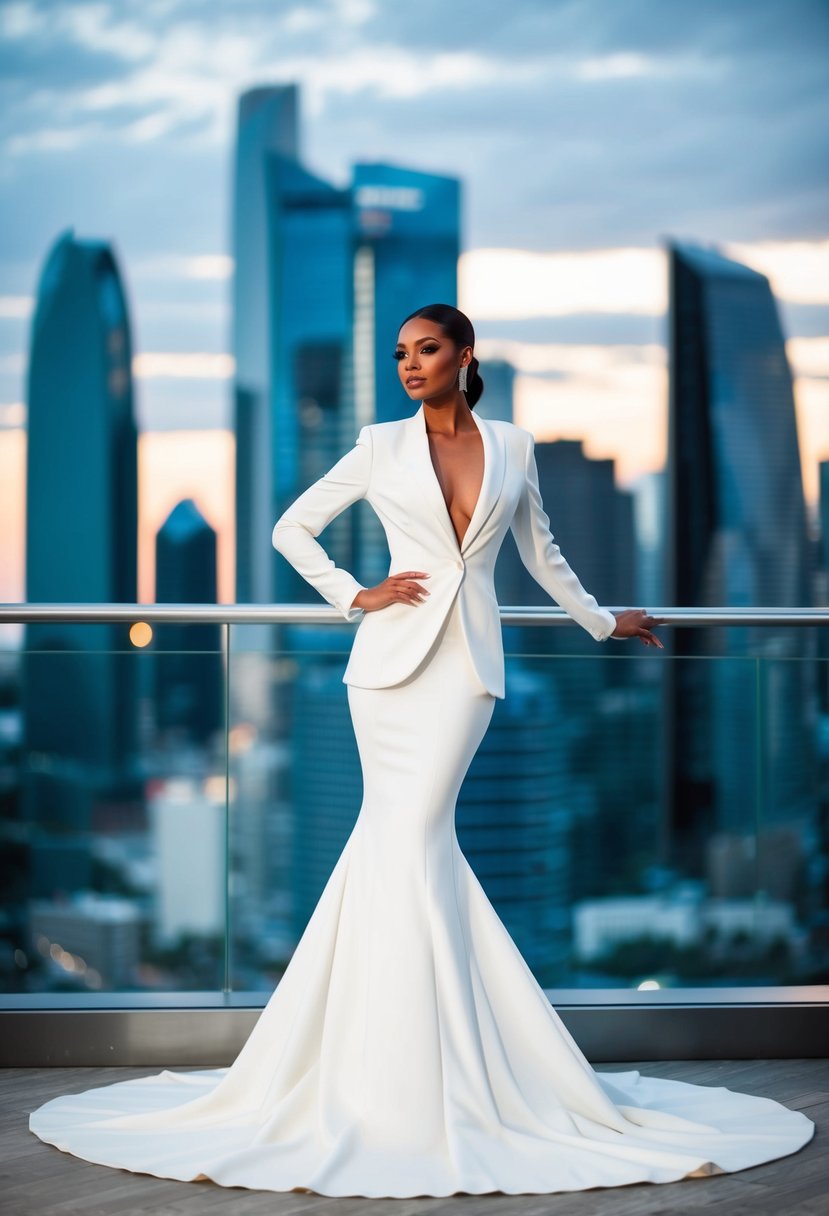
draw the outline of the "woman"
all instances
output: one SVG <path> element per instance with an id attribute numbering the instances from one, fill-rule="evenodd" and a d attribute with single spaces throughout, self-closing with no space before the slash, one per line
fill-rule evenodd
<path id="1" fill-rule="evenodd" d="M 504 689 L 504 661 L 493 573 L 498 548 L 511 527 L 522 559 L 538 582 L 596 639 L 638 637 L 647 646 L 661 646 L 652 629 L 661 622 L 638 609 L 611 614 L 583 589 L 553 542 L 539 494 L 532 436 L 520 427 L 476 418 L 472 410 L 482 391 L 470 320 L 449 305 L 432 305 L 404 320 L 395 352 L 402 386 L 421 408 L 405 420 L 362 427 L 355 447 L 290 506 L 273 528 L 273 545 L 349 620 L 361 618 L 344 677 L 363 773 L 363 798 L 357 820 L 283 977 L 234 1063 L 225 1069 L 160 1074 L 53 1099 L 30 1116 L 30 1129 L 42 1139 L 88 1160 L 167 1177 L 278 1191 L 298 1189 L 333 1196 L 404 1197 L 461 1193 L 549 1193 L 738 1170 L 800 1149 L 815 1131 L 811 1120 L 768 1099 L 629 1073 L 595 1074 L 536 982 L 460 850 L 453 825 L 457 792 Z M 315 538 L 332 519 L 360 497 L 367 498 L 386 530 L 393 573 L 372 588 L 333 564 Z"/>

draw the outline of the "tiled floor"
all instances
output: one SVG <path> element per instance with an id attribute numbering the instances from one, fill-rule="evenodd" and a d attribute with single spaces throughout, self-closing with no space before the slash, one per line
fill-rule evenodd
<path id="1" fill-rule="evenodd" d="M 617 1065 L 601 1063 L 601 1071 L 630 1069 L 769 1096 L 807 1113 L 818 1124 L 814 1139 L 799 1153 L 734 1174 L 713 1176 L 660 1185 L 644 1184 L 545 1196 L 458 1196 L 446 1199 L 333 1199 L 302 1193 L 277 1193 L 222 1187 L 210 1182 L 178 1182 L 92 1165 L 39 1141 L 28 1129 L 28 1112 L 52 1096 L 160 1071 L 160 1068 L 69 1068 L 0 1070 L 0 1214 L 11 1216 L 146 1216 L 151 1213 L 191 1216 L 221 1212 L 234 1216 L 294 1216 L 360 1216 L 364 1211 L 374 1216 L 480 1216 L 541 1216 L 639 1216 L 714 1212 L 726 1216 L 825 1216 L 829 1211 L 829 1140 L 824 1129 L 829 1125 L 829 1060 L 741 1061 L 627 1062 Z"/>

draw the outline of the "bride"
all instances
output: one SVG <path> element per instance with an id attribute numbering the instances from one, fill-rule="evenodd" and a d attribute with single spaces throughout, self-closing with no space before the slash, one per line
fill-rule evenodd
<path id="1" fill-rule="evenodd" d="M 509 528 L 532 577 L 596 640 L 637 637 L 648 647 L 662 647 L 653 630 L 661 622 L 638 608 L 612 614 L 586 592 L 554 542 L 540 496 L 532 435 L 520 426 L 479 418 L 473 410 L 483 390 L 469 318 L 448 304 L 423 307 L 402 322 L 395 351 L 401 385 L 419 409 L 402 420 L 363 426 L 354 447 L 285 511 L 273 529 L 273 545 L 345 618 L 360 621 L 343 678 L 363 774 L 363 797 L 353 828 L 282 978 L 233 1064 L 226 1068 L 160 1073 L 51 1099 L 30 1114 L 29 1127 L 41 1140 L 89 1161 L 161 1177 L 275 1191 L 307 1190 L 326 1196 L 400 1197 L 561 1192 L 735 1171 L 797 1151 L 811 1139 L 815 1125 L 803 1114 L 764 1097 L 628 1072 L 595 1073 L 548 1001 L 459 848 L 454 819 L 458 791 L 505 687 L 499 608 L 492 585 L 496 555 Z M 332 519 L 361 497 L 367 499 L 384 526 L 391 558 L 389 577 L 369 588 L 335 565 L 315 538 Z"/>

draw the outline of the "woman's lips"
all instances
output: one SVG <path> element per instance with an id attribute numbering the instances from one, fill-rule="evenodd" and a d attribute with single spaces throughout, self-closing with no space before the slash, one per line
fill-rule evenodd
<path id="1" fill-rule="evenodd" d="M 411 378 L 407 380 L 407 387 L 416 387 L 425 382 L 425 378 Z"/>

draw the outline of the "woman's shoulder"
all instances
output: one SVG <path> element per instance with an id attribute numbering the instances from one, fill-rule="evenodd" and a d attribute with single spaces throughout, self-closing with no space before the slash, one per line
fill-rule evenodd
<path id="1" fill-rule="evenodd" d="M 372 432 L 374 434 L 387 432 L 394 429 L 399 428 L 409 420 L 407 416 L 406 418 L 394 420 L 376 421 L 372 423 L 367 423 L 359 429 Z"/>
<path id="2" fill-rule="evenodd" d="M 500 427 L 512 434 L 516 436 L 531 437 L 533 432 L 513 422 L 502 419 L 486 419 L 491 425 Z"/>
<path id="3" fill-rule="evenodd" d="M 500 429 L 507 440 L 520 450 L 525 450 L 528 444 L 534 443 L 534 434 L 526 428 L 507 420 L 500 419 L 488 420 L 489 424 Z"/>

